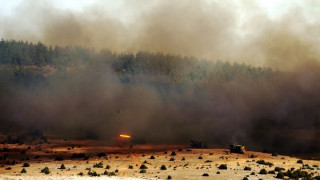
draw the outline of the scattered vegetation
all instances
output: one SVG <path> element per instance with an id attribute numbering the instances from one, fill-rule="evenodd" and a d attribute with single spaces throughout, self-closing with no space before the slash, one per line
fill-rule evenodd
<path id="1" fill-rule="evenodd" d="M 273 167 L 273 163 L 264 161 L 265 160 L 258 160 L 256 163 L 263 165 L 266 165 L 271 167 L 272 165 Z"/>
<path id="2" fill-rule="evenodd" d="M 247 171 L 251 171 L 251 167 L 245 166 L 244 170 Z"/>
<path id="3" fill-rule="evenodd" d="M 94 163 L 93 168 L 103 168 L 103 162 L 100 162 L 95 164 Z"/>

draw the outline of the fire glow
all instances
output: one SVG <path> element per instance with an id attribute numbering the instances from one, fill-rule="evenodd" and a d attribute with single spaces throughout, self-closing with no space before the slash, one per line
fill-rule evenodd
<path id="1" fill-rule="evenodd" d="M 125 138 L 131 138 L 131 136 L 130 135 L 120 134 L 120 137 Z"/>

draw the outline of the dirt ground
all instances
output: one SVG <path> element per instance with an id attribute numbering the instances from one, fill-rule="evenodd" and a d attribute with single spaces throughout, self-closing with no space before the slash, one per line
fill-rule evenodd
<path id="1" fill-rule="evenodd" d="M 245 154 L 230 154 L 228 149 L 191 149 L 183 146 L 153 145 L 135 145 L 131 150 L 126 147 L 118 147 L 103 145 L 103 142 L 95 141 L 89 141 L 47 140 L 43 142 L 24 144 L 0 144 L 0 179 L 86 179 L 97 178 L 88 175 L 88 172 L 96 172 L 100 179 L 167 179 L 169 175 L 173 179 L 235 179 L 239 180 L 245 177 L 249 179 L 275 179 L 277 172 L 274 174 L 259 174 L 261 169 L 265 169 L 271 173 L 276 167 L 280 167 L 286 170 L 293 168 L 298 169 L 302 168 L 309 173 L 314 172 L 314 177 L 320 175 L 320 161 L 316 160 L 303 160 L 303 164 L 297 163 L 299 158 L 279 155 L 277 157 L 267 153 L 253 152 L 249 151 Z M 272 166 L 258 164 L 259 159 L 272 163 Z M 40 173 L 45 166 L 49 168 L 50 174 Z M 147 168 L 145 173 L 140 173 L 140 166 L 144 164 Z M 227 170 L 217 168 L 222 164 L 227 164 Z M 101 162 L 102 169 L 93 166 Z M 166 170 L 159 170 L 162 165 L 166 165 Z M 22 167 L 24 163 L 29 163 L 30 167 Z M 63 163 L 66 169 L 59 169 Z M 303 165 L 307 163 L 309 168 L 303 168 Z M 26 169 L 26 173 L 21 173 L 22 168 Z M 244 170 L 245 167 L 251 167 L 249 171 Z M 177 155 L 170 155 L 174 151 Z M 209 176 L 203 176 L 206 172 Z M 105 171 L 109 175 L 104 175 Z M 175 160 L 170 161 L 171 157 Z M 107 165 L 111 168 L 106 169 Z M 155 157 L 152 160 L 151 156 Z M 110 173 L 113 172 L 114 176 Z"/>

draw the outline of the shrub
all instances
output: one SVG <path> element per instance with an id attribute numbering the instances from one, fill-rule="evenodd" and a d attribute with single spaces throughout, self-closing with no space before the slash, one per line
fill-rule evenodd
<path id="1" fill-rule="evenodd" d="M 275 174 L 275 171 L 268 171 L 268 174 Z"/>
<path id="2" fill-rule="evenodd" d="M 163 164 L 160 168 L 160 170 L 167 170 L 166 166 L 164 165 Z"/>
<path id="3" fill-rule="evenodd" d="M 88 173 L 89 176 L 101 176 L 99 174 L 94 171 L 91 172 L 90 170 Z"/>
<path id="4" fill-rule="evenodd" d="M 25 168 L 23 168 L 20 173 L 26 173 L 27 172 Z"/>
<path id="5" fill-rule="evenodd" d="M 212 151 L 210 154 L 209 152 L 209 155 L 213 155 Z"/>
<path id="6" fill-rule="evenodd" d="M 133 167 L 134 166 L 130 165 L 129 164 L 128 169 L 133 169 Z"/>
<path id="7" fill-rule="evenodd" d="M 103 168 L 103 163 L 101 162 L 95 164 L 94 163 L 93 168 Z"/>
<path id="8" fill-rule="evenodd" d="M 172 151 L 171 156 L 175 156 L 176 155 L 175 151 Z"/>
<path id="9" fill-rule="evenodd" d="M 145 169 L 141 169 L 140 172 L 141 173 L 146 173 L 146 170 Z"/>
<path id="10" fill-rule="evenodd" d="M 280 172 L 278 171 L 286 170 L 283 168 L 279 167 L 275 167 L 274 171 Z"/>
<path id="11" fill-rule="evenodd" d="M 261 169 L 259 173 L 260 174 L 267 174 L 267 171 L 265 169 Z"/>
<path id="12" fill-rule="evenodd" d="M 104 169 L 110 169 L 111 168 L 110 165 L 106 165 L 106 168 Z"/>
<path id="13" fill-rule="evenodd" d="M 284 174 L 282 172 L 278 172 L 277 176 L 275 177 L 279 179 L 284 179 Z"/>
<path id="14" fill-rule="evenodd" d="M 180 160 L 185 161 L 185 157 L 181 157 L 183 158 Z"/>
<path id="15" fill-rule="evenodd" d="M 8 167 L 4 170 L 11 170 L 13 168 L 10 167 Z"/>
<path id="16" fill-rule="evenodd" d="M 205 163 L 207 163 L 214 162 L 212 160 L 206 160 Z"/>
<path id="17" fill-rule="evenodd" d="M 41 170 L 41 173 L 49 174 L 50 172 L 49 168 L 47 167 L 45 167 L 45 168 Z"/>
<path id="18" fill-rule="evenodd" d="M 150 159 L 154 159 L 156 158 L 152 155 L 151 157 L 150 155 Z"/>
<path id="19" fill-rule="evenodd" d="M 248 178 L 246 177 L 244 177 L 243 180 L 248 180 Z"/>
<path id="20" fill-rule="evenodd" d="M 108 173 L 106 169 L 103 174 L 106 175 L 110 174 Z"/>
<path id="21" fill-rule="evenodd" d="M 273 151 L 272 156 L 278 156 L 278 154 L 274 152 Z"/>
<path id="22" fill-rule="evenodd" d="M 82 176 L 84 175 L 83 172 L 81 172 L 77 175 Z"/>
<path id="23" fill-rule="evenodd" d="M 169 174 L 167 178 L 168 179 L 172 179 L 172 178 Z"/>
<path id="24" fill-rule="evenodd" d="M 209 176 L 209 174 L 207 173 L 205 173 L 201 176 Z"/>
<path id="25" fill-rule="evenodd" d="M 203 159 L 200 155 L 198 158 L 199 159 Z"/>
<path id="26" fill-rule="evenodd" d="M 66 169 L 65 165 L 63 164 L 61 164 L 60 169 Z"/>
<path id="27" fill-rule="evenodd" d="M 22 167 L 30 167 L 30 164 L 28 163 L 24 163 Z"/>
<path id="28" fill-rule="evenodd" d="M 143 164 L 142 164 L 139 169 L 148 169 L 147 166 L 146 166 Z"/>
<path id="29" fill-rule="evenodd" d="M 303 164 L 303 161 L 302 160 L 298 160 L 297 163 L 302 164 Z"/>
<path id="30" fill-rule="evenodd" d="M 174 161 L 175 159 L 174 158 L 170 158 L 169 161 Z"/>
<path id="31" fill-rule="evenodd" d="M 225 164 L 221 164 L 218 168 L 222 170 L 223 170 L 227 169 L 227 165 Z"/>
<path id="32" fill-rule="evenodd" d="M 246 171 L 251 171 L 251 167 L 247 167 L 247 166 L 243 169 Z"/>
<path id="33" fill-rule="evenodd" d="M 263 165 L 272 166 L 273 164 L 274 163 L 263 161 L 265 160 L 258 160 L 256 163 Z"/>

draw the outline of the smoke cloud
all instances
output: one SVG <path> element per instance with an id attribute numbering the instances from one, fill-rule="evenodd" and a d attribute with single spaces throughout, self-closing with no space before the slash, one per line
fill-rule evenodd
<path id="1" fill-rule="evenodd" d="M 33 0 L 21 2 L 16 8 L 14 14 L 0 17 L 0 37 L 7 39 L 20 39 L 35 42 L 39 41 L 53 45 L 78 45 L 99 49 L 109 49 L 116 52 L 136 52 L 140 51 L 157 52 L 220 60 L 272 67 L 281 71 L 274 71 L 267 79 L 239 79 L 225 83 L 215 80 L 208 82 L 198 81 L 187 85 L 181 89 L 171 89 L 153 82 L 162 82 L 161 76 L 139 77 L 129 84 L 123 83 L 109 66 L 93 65 L 68 74 L 64 77 L 54 76 L 38 87 L 27 89 L 12 88 L 6 92 L 1 88 L 0 106 L 3 111 L 0 117 L 1 122 L 11 125 L 35 127 L 48 130 L 57 131 L 61 134 L 76 137 L 85 137 L 94 134 L 101 138 L 113 137 L 122 131 L 129 132 L 138 137 L 143 137 L 148 143 L 185 143 L 192 139 L 201 139 L 213 144 L 225 145 L 234 142 L 243 143 L 258 150 L 269 149 L 281 152 L 293 152 L 319 151 L 319 138 L 319 122 L 320 82 L 319 63 L 320 41 L 319 37 L 320 28 L 318 11 L 320 6 L 313 1 L 294 2 L 291 7 L 274 18 L 261 6 L 250 0 L 239 3 L 235 1 L 220 2 L 212 1 L 173 0 L 169 1 L 119 1 L 120 5 L 112 9 L 102 2 L 93 3 L 80 11 L 76 11 L 60 8 L 49 2 Z M 173 56 L 167 56 L 169 66 L 178 73 L 186 71 L 181 62 L 170 61 Z"/>
<path id="2" fill-rule="evenodd" d="M 134 1 L 98 2 L 92 3 L 77 11 L 63 8 L 53 2 L 33 0 L 33 1 L 22 1 L 11 15 L 3 16 L 0 20 L 1 25 L 0 32 L 1 37 L 7 39 L 9 38 L 43 42 L 54 45 L 79 45 L 101 49 L 105 48 L 119 52 L 135 52 L 140 51 L 159 52 L 208 58 L 215 60 L 219 59 L 273 67 L 282 70 L 294 70 L 302 66 L 319 63 L 319 21 L 319 5 L 313 1 L 291 1 L 281 7 L 284 11 L 278 12 L 268 12 L 266 7 L 254 1 L 248 0 L 241 3 L 234 1 L 221 2 L 217 1 L 193 1 L 189 0 L 185 1 L 176 0 L 172 1 L 146 1 L 138 0 Z"/>

